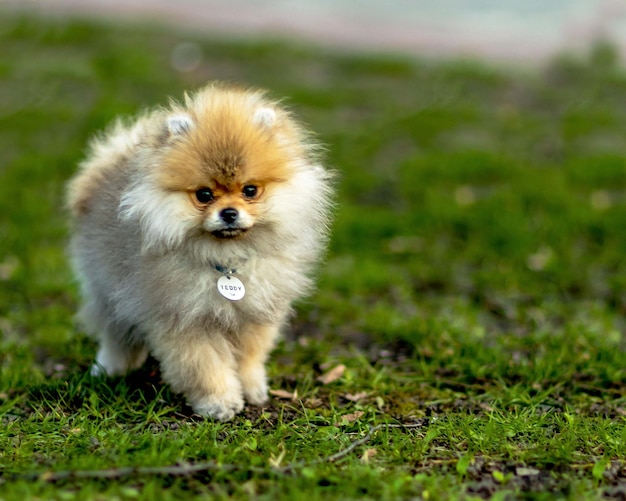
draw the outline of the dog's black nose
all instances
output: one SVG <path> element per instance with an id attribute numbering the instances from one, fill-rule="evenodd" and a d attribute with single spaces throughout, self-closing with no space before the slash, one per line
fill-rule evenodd
<path id="1" fill-rule="evenodd" d="M 221 211 L 220 214 L 221 219 L 227 224 L 231 224 L 231 223 L 235 222 L 238 216 L 238 212 L 236 209 L 232 208 L 226 208 Z"/>

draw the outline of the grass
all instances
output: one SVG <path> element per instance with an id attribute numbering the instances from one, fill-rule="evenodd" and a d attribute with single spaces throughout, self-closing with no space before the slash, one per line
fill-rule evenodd
<path id="1" fill-rule="evenodd" d="M 434 62 L 379 55 L 336 55 L 309 47 L 266 40 L 237 42 L 196 38 L 156 28 L 132 28 L 3 16 L 0 22 L 0 300 L 0 499 L 246 499 L 508 499 L 623 498 L 626 494 L 626 372 L 624 368 L 626 283 L 626 74 L 609 46 L 599 45 L 582 59 L 563 57 L 536 71 L 509 70 L 469 61 Z M 282 391 L 265 410 L 251 408 L 225 425 L 196 417 L 161 381 L 154 361 L 130 376 L 100 382 L 86 375 L 96 348 L 72 323 L 78 295 L 65 255 L 67 231 L 62 192 L 90 137 L 118 115 L 130 115 L 217 78 L 270 89 L 272 96 L 286 96 L 291 107 L 315 130 L 328 149 L 327 162 L 342 172 L 333 240 L 315 295 L 297 306 L 297 314 L 269 366 L 272 388 Z M 201 65 L 183 73 L 173 69 L 169 57 L 179 44 L 190 42 L 202 51 Z M 319 377 L 341 364 L 346 368 L 339 379 L 325 383 Z"/>

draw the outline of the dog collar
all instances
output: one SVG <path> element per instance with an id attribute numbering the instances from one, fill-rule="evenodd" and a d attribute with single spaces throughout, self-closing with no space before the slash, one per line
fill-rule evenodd
<path id="1" fill-rule="evenodd" d="M 231 276 L 237 272 L 237 268 L 230 268 L 226 266 L 224 266 L 220 264 L 214 264 L 214 267 L 218 272 L 222 273 L 227 276 Z"/>

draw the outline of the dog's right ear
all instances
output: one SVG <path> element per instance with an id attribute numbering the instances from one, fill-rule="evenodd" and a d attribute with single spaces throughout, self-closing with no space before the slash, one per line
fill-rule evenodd
<path id="1" fill-rule="evenodd" d="M 263 107 L 256 110 L 256 111 L 253 117 L 253 122 L 258 125 L 266 129 L 271 129 L 274 125 L 277 119 L 276 112 L 271 108 L 267 107 Z"/>
<path id="2" fill-rule="evenodd" d="M 194 127 L 194 123 L 192 118 L 187 114 L 182 113 L 178 114 L 172 115 L 167 118 L 166 124 L 169 135 L 171 137 L 179 136 L 186 133 Z"/>

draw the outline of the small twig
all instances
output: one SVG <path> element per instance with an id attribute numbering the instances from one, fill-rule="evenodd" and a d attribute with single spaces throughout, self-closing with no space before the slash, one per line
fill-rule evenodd
<path id="1" fill-rule="evenodd" d="M 353 441 L 349 446 L 341 450 L 334 454 L 322 459 L 320 462 L 328 462 L 332 463 L 348 455 L 355 449 L 359 446 L 367 443 L 378 430 L 382 429 L 386 425 L 378 425 L 370 428 L 367 434 L 362 438 L 358 440 Z"/>
<path id="2" fill-rule="evenodd" d="M 293 463 L 280 468 L 275 468 L 280 472 L 284 473 L 295 470 L 297 468 L 301 468 L 313 466 L 325 463 L 333 463 L 347 456 L 351 453 L 358 447 L 368 442 L 376 432 L 384 428 L 419 428 L 424 426 L 419 423 L 411 423 L 409 424 L 382 424 L 371 427 L 368 432 L 363 438 L 353 441 L 350 445 L 334 454 L 313 461 L 307 462 Z"/>
<path id="3" fill-rule="evenodd" d="M 213 462 L 206 463 L 186 464 L 160 467 L 129 467 L 115 468 L 100 470 L 81 470 L 47 471 L 40 474 L 27 474 L 20 478 L 50 482 L 69 479 L 117 479 L 137 475 L 143 475 L 184 476 L 203 471 L 232 471 L 239 467 L 230 464 L 220 465 Z"/>
<path id="4" fill-rule="evenodd" d="M 376 432 L 384 428 L 415 428 L 424 426 L 418 423 L 413 423 L 411 424 L 381 424 L 371 427 L 366 435 L 362 438 L 353 442 L 347 447 L 334 454 L 316 461 L 313 464 L 329 462 L 332 463 L 348 455 L 358 447 L 368 442 Z"/>
<path id="5" fill-rule="evenodd" d="M 206 463 L 185 464 L 157 467 L 127 467 L 98 470 L 78 470 L 46 471 L 42 473 L 30 473 L 16 476 L 20 479 L 35 480 L 46 482 L 53 482 L 70 479 L 118 479 L 135 475 L 186 476 L 196 473 L 210 471 L 218 471 L 225 472 L 245 469 L 246 471 L 259 472 L 267 472 L 266 468 L 248 466 L 244 467 L 232 464 L 218 464 L 214 462 L 204 462 Z M 349 455 L 358 447 L 368 442 L 376 432 L 384 428 L 418 428 L 424 425 L 417 423 L 409 424 L 381 424 L 371 427 L 366 435 L 362 438 L 354 441 L 348 446 L 329 456 L 309 462 L 293 463 L 282 467 L 272 468 L 276 471 L 284 473 L 305 467 L 326 463 L 333 463 Z"/>

